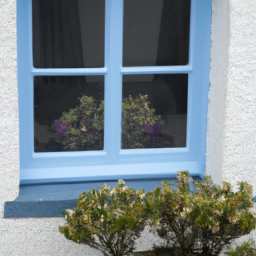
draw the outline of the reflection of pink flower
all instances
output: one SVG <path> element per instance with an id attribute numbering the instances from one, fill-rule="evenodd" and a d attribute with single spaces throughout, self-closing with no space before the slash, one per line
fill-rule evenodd
<path id="1" fill-rule="evenodd" d="M 54 120 L 54 123 L 56 127 L 56 134 L 59 138 L 61 136 L 68 131 L 69 131 L 69 128 L 68 128 L 70 124 L 71 123 L 65 124 L 64 124 L 57 120 Z"/>
<path id="2" fill-rule="evenodd" d="M 155 136 L 159 134 L 161 130 L 162 126 L 162 124 L 158 123 L 156 124 L 152 124 L 154 125 L 148 124 L 143 124 L 142 126 L 145 131 L 149 133 L 153 136 Z"/>

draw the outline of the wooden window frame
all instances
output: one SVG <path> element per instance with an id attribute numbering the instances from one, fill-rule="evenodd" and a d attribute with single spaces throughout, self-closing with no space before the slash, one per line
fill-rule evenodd
<path id="1" fill-rule="evenodd" d="M 101 68 L 58 68 L 38 69 L 33 67 L 32 44 L 32 0 L 18 0 L 17 5 L 18 68 L 19 113 L 20 125 L 20 184 L 27 184 L 59 182 L 73 182 L 122 179 L 137 179 L 174 177 L 179 170 L 189 170 L 191 176 L 198 176 L 203 177 L 205 169 L 206 147 L 206 129 L 209 79 L 210 53 L 211 7 L 211 0 L 191 0 L 191 21 L 190 28 L 189 61 L 188 65 L 178 66 L 123 67 L 122 66 L 123 0 L 105 0 L 105 66 Z M 33 86 L 34 76 L 80 76 L 105 75 L 105 122 L 104 151 L 64 152 L 34 153 L 34 139 Z M 122 80 L 122 76 L 134 74 L 188 74 L 188 101 L 187 124 L 187 145 L 183 148 L 135 149 L 121 150 L 121 144 Z"/>

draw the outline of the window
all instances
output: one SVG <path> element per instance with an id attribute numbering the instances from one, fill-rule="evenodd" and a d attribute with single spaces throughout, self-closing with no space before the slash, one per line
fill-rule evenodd
<path id="1" fill-rule="evenodd" d="M 162 178 L 175 176 L 178 170 L 189 170 L 192 176 L 203 176 L 205 168 L 205 148 L 207 97 L 209 81 L 211 0 L 23 0 L 17 2 L 18 46 L 18 74 L 20 129 L 20 170 L 21 184 L 70 181 L 111 180 L 120 178 L 127 179 Z"/>

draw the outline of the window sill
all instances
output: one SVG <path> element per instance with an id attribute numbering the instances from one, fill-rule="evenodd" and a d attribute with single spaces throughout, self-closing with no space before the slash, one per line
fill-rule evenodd
<path id="1" fill-rule="evenodd" d="M 4 211 L 4 218 L 22 218 L 45 217 L 65 217 L 60 213 L 66 209 L 71 209 L 76 206 L 77 198 L 81 193 L 86 192 L 93 188 L 99 189 L 102 184 L 107 183 L 111 187 L 117 186 L 118 184 L 116 180 L 110 180 L 108 181 L 101 181 L 78 183 L 55 184 L 33 185 L 21 185 L 20 187 L 19 196 L 13 201 L 5 202 Z M 173 182 L 174 178 L 170 178 L 148 179 L 142 179 L 126 180 L 126 185 L 131 187 L 135 189 L 144 189 L 146 193 L 152 190 L 157 184 L 160 188 L 162 180 Z M 196 175 L 193 179 L 197 180 L 201 179 Z"/>

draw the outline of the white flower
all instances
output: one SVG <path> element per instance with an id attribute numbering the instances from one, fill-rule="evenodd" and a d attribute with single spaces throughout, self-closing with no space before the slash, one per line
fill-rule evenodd
<path id="1" fill-rule="evenodd" d="M 184 210 L 182 211 L 189 213 L 193 210 L 192 209 L 187 207 L 182 209 Z"/>
<path id="2" fill-rule="evenodd" d="M 186 214 L 183 210 L 181 213 L 180 211 L 180 216 L 183 218 L 187 217 L 186 216 Z"/>
<path id="3" fill-rule="evenodd" d="M 114 210 L 114 214 L 118 217 L 117 218 L 125 212 L 119 209 L 118 208 L 115 212 Z"/>
<path id="4" fill-rule="evenodd" d="M 219 224 L 215 225 L 217 226 L 212 227 L 212 232 L 214 233 L 218 232 L 220 228 L 219 229 Z"/>
<path id="5" fill-rule="evenodd" d="M 104 208 L 107 208 L 107 202 L 104 202 Z"/>
<path id="6" fill-rule="evenodd" d="M 209 217 L 210 222 L 211 221 L 214 221 L 213 217 Z"/>
<path id="7" fill-rule="evenodd" d="M 74 210 L 67 209 L 66 211 L 67 211 L 69 216 L 72 216 L 74 212 Z"/>
<path id="8" fill-rule="evenodd" d="M 104 215 L 102 215 L 100 221 L 103 222 L 104 220 Z"/>
<path id="9" fill-rule="evenodd" d="M 116 192 L 115 188 L 113 188 L 110 193 L 111 195 L 116 193 Z"/>
<path id="10" fill-rule="evenodd" d="M 222 202 L 225 201 L 225 197 L 222 195 L 218 200 L 218 202 Z"/>
<path id="11" fill-rule="evenodd" d="M 185 177 L 184 179 L 184 183 L 189 183 L 191 181 L 189 177 Z"/>
<path id="12" fill-rule="evenodd" d="M 177 172 L 177 176 L 178 180 L 181 180 L 182 178 L 182 172 L 178 171 L 180 172 Z"/>
<path id="13" fill-rule="evenodd" d="M 125 183 L 121 178 L 119 181 L 118 179 L 118 184 L 121 185 L 125 185 Z"/>
<path id="14" fill-rule="evenodd" d="M 143 194 L 139 196 L 141 200 L 144 198 L 145 194 L 143 192 Z"/>
<path id="15" fill-rule="evenodd" d="M 122 189 L 124 192 L 128 190 L 128 187 L 124 186 Z"/>
<path id="16" fill-rule="evenodd" d="M 239 219 L 235 218 L 232 220 L 232 224 L 236 224 L 238 220 Z"/>
<path id="17" fill-rule="evenodd" d="M 98 209 L 102 210 L 101 209 L 101 206 L 99 205 L 98 204 Z"/>
<path id="18" fill-rule="evenodd" d="M 104 189 L 105 191 L 109 191 L 110 190 L 110 186 L 106 186 L 108 185 L 104 183 Z"/>

